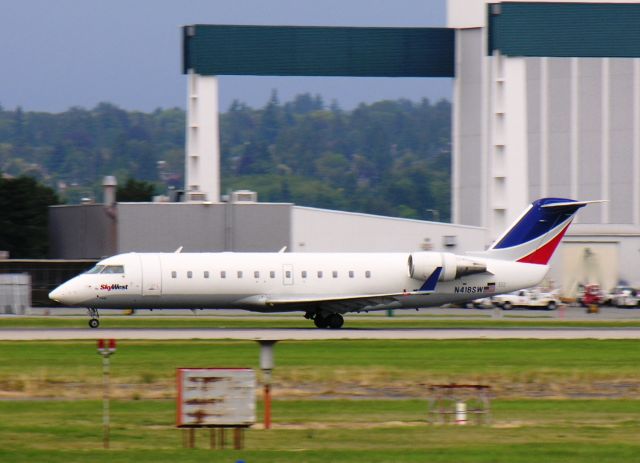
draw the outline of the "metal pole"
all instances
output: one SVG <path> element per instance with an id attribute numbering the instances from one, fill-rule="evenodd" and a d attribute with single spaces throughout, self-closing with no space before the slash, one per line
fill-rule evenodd
<path id="1" fill-rule="evenodd" d="M 108 352 L 107 355 L 103 355 L 103 403 L 103 446 L 105 449 L 109 449 L 110 427 L 109 403 L 110 383 L 109 356 Z"/>
<path id="2" fill-rule="evenodd" d="M 264 370 L 264 425 L 265 429 L 271 429 L 271 393 L 270 389 L 271 383 L 271 370 Z"/>

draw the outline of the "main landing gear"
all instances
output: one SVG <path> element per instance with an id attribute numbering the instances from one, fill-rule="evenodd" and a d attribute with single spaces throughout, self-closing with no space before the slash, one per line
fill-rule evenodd
<path id="1" fill-rule="evenodd" d="M 89 308 L 88 311 L 89 316 L 91 317 L 88 323 L 91 329 L 92 328 L 98 328 L 100 323 L 99 320 L 99 314 L 97 309 L 93 308 Z"/>
<path id="2" fill-rule="evenodd" d="M 323 329 L 329 328 L 330 329 L 338 329 L 342 327 L 344 323 L 344 319 L 342 315 L 338 313 L 332 313 L 324 316 L 321 312 L 317 312 L 314 314 L 308 314 L 304 316 L 307 318 L 312 318 L 316 327 Z"/>

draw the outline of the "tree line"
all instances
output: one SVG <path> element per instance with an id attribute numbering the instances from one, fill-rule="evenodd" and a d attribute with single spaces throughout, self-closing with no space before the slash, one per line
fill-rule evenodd
<path id="1" fill-rule="evenodd" d="M 258 191 L 260 201 L 291 202 L 302 205 L 421 219 L 450 220 L 450 157 L 451 107 L 446 99 L 438 102 L 399 100 L 362 104 L 352 110 L 343 110 L 335 102 L 328 105 L 317 95 L 303 94 L 281 104 L 275 91 L 263 108 L 252 108 L 237 100 L 220 116 L 222 192 L 247 188 Z M 109 103 L 101 103 L 92 109 L 74 107 L 60 114 L 0 108 L 0 171 L 6 177 L 28 177 L 51 189 L 51 201 L 76 204 L 86 197 L 100 197 L 100 185 L 104 175 L 116 175 L 120 185 L 129 185 L 134 191 L 122 191 L 118 198 L 125 200 L 141 199 L 140 195 L 163 194 L 169 188 L 182 189 L 184 182 L 185 111 L 177 108 L 159 109 L 152 112 L 127 111 Z M 11 221 L 4 202 L 0 207 L 0 220 Z M 27 201 L 23 196 L 14 196 L 19 203 Z M 20 187 L 14 194 L 22 195 Z"/>

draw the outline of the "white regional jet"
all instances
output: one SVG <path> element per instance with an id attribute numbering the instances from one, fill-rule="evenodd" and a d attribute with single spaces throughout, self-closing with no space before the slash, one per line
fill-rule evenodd
<path id="1" fill-rule="evenodd" d="M 231 308 L 262 312 L 304 311 L 306 319 L 312 319 L 318 328 L 341 328 L 344 322 L 343 313 L 362 311 L 417 308 L 462 302 L 534 286 L 540 283 L 548 271 L 548 263 L 577 210 L 591 202 L 554 198 L 545 198 L 533 202 L 507 231 L 486 251 L 460 255 L 444 252 L 367 253 L 130 253 L 117 255 L 100 261 L 94 268 L 64 283 L 49 294 L 51 299 L 67 306 L 87 307 L 91 318 L 89 324 L 93 329 L 99 325 L 98 309 L 151 309 L 174 308 L 194 309 Z"/>

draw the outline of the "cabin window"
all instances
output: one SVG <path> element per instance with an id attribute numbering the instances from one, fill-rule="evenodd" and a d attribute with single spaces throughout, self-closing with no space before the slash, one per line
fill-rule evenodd
<path id="1" fill-rule="evenodd" d="M 89 274 L 97 274 L 102 272 L 102 270 L 106 267 L 103 265 L 97 265 L 95 266 L 86 272 L 84 273 Z"/>
<path id="2" fill-rule="evenodd" d="M 209 272 L 210 271 L 204 271 L 203 275 L 205 279 L 208 279 L 210 275 Z"/>
<path id="3" fill-rule="evenodd" d="M 254 271 L 254 277 L 255 279 L 259 279 L 260 277 L 260 272 L 258 271 Z"/>
<path id="4" fill-rule="evenodd" d="M 285 277 L 288 279 L 292 278 L 291 277 L 291 271 L 289 270 L 288 269 L 285 273 Z"/>
<path id="5" fill-rule="evenodd" d="M 338 276 L 338 272 L 334 270 L 332 273 L 333 278 L 337 278 Z"/>
<path id="6" fill-rule="evenodd" d="M 220 273 L 220 277 L 221 279 L 225 279 L 226 277 L 226 271 L 221 271 Z"/>
<path id="7" fill-rule="evenodd" d="M 368 278 L 372 277 L 371 276 L 371 271 L 367 270 L 365 273 L 365 277 Z"/>
<path id="8" fill-rule="evenodd" d="M 317 273 L 317 277 L 320 278 L 324 277 L 323 276 L 323 272 L 322 271 L 318 271 Z"/>
<path id="9" fill-rule="evenodd" d="M 354 278 L 354 272 L 355 271 L 351 270 L 348 272 L 349 278 Z"/>
<path id="10" fill-rule="evenodd" d="M 237 278 L 239 279 L 243 278 L 243 272 L 241 271 L 237 271 Z"/>
<path id="11" fill-rule="evenodd" d="M 187 278 L 191 279 L 193 276 L 193 272 L 191 271 L 187 271 Z"/>
<path id="12" fill-rule="evenodd" d="M 177 273 L 176 271 L 172 271 L 171 273 L 171 277 L 175 279 L 176 277 L 177 279 Z"/>
<path id="13" fill-rule="evenodd" d="M 270 271 L 270 275 L 269 273 L 271 279 L 273 279 L 277 276 L 276 275 L 275 271 Z"/>
<path id="14" fill-rule="evenodd" d="M 101 273 L 106 274 L 123 274 L 124 272 L 124 266 L 120 265 L 109 265 L 105 266 Z"/>
<path id="15" fill-rule="evenodd" d="M 301 273 L 301 277 L 306 279 L 307 277 L 307 271 L 302 271 Z"/>

